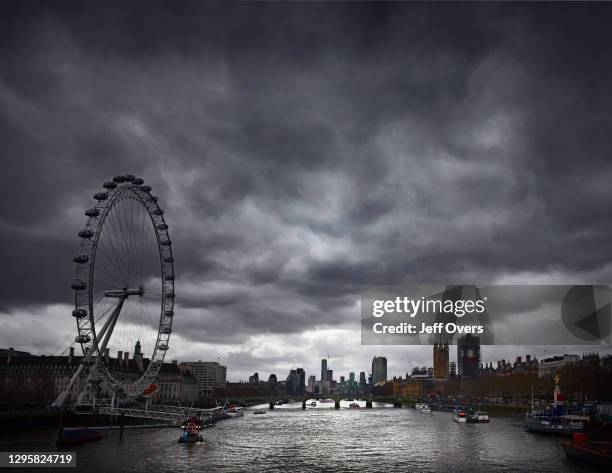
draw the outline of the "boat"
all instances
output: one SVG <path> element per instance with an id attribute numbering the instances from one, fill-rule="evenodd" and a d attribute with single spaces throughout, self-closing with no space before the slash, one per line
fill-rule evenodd
<path id="1" fill-rule="evenodd" d="M 316 407 L 317 406 L 317 402 L 316 401 L 312 401 L 308 404 L 312 407 Z"/>
<path id="2" fill-rule="evenodd" d="M 335 404 L 335 400 L 333 399 L 323 399 L 318 402 L 321 404 L 331 404 L 329 403 Z"/>
<path id="3" fill-rule="evenodd" d="M 574 433 L 572 440 L 563 442 L 563 448 L 568 458 L 576 460 L 601 467 L 606 467 L 609 471 L 612 467 L 612 441 L 596 441 L 590 440 L 582 433 Z"/>
<path id="4" fill-rule="evenodd" d="M 555 376 L 555 386 L 553 394 L 554 403 L 552 409 L 540 410 L 535 410 L 533 385 L 532 390 L 531 409 L 525 414 L 525 421 L 526 427 L 529 431 L 543 433 L 559 435 L 567 435 L 571 436 L 575 433 L 583 433 L 585 424 L 589 420 L 588 416 L 572 414 L 567 413 L 564 403 L 564 397 L 560 391 L 559 386 L 559 375 Z"/>
<path id="5" fill-rule="evenodd" d="M 359 409 L 361 406 L 357 403 L 353 402 L 349 404 L 349 408 L 354 409 Z"/>
<path id="6" fill-rule="evenodd" d="M 69 446 L 102 440 L 103 434 L 97 430 L 84 427 L 75 427 L 73 428 L 63 428 L 61 438 L 56 442 L 58 447 L 63 446 Z"/>
<path id="7" fill-rule="evenodd" d="M 453 421 L 457 422 L 458 423 L 467 423 L 467 416 L 465 411 L 461 409 L 455 409 L 453 412 Z"/>
<path id="8" fill-rule="evenodd" d="M 423 413 L 427 414 L 431 414 L 431 409 L 429 405 L 425 404 L 423 404 L 420 410 Z"/>
<path id="9" fill-rule="evenodd" d="M 469 423 L 488 423 L 489 421 L 489 417 L 487 412 L 483 411 L 475 411 L 470 413 L 469 413 L 467 418 Z"/>
<path id="10" fill-rule="evenodd" d="M 227 410 L 227 415 L 230 417 L 240 417 L 244 415 L 244 408 L 239 406 L 229 406 Z"/>
<path id="11" fill-rule="evenodd" d="M 416 403 L 415 405 L 415 409 L 417 410 L 421 410 L 426 407 L 428 407 L 429 406 L 425 403 Z"/>
<path id="12" fill-rule="evenodd" d="M 534 432 L 545 433 L 559 435 L 566 435 L 570 436 L 575 433 L 582 433 L 584 429 L 584 423 L 588 418 L 583 416 L 575 415 L 557 415 L 552 411 L 528 411 L 525 417 L 525 423 L 528 430 Z"/>
<path id="13" fill-rule="evenodd" d="M 185 426 L 181 435 L 178 440 L 179 443 L 196 443 L 203 442 L 203 438 L 200 434 L 200 430 L 202 429 L 202 423 L 197 419 L 192 417 L 186 421 Z"/>

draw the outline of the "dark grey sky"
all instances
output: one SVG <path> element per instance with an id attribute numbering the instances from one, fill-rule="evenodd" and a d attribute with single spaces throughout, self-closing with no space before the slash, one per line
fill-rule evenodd
<path id="1" fill-rule="evenodd" d="M 418 347 L 360 347 L 358 293 L 361 284 L 397 284 L 412 280 L 431 282 L 609 283 L 612 270 L 609 211 L 612 200 L 612 142 L 609 137 L 612 118 L 612 4 L 348 4 L 148 2 L 140 4 L 5 2 L 0 7 L 0 136 L 3 180 L 0 189 L 0 234 L 3 264 L 0 291 L 0 344 L 49 353 L 62 347 L 74 324 L 70 314 L 72 263 L 85 208 L 102 182 L 119 173 L 136 173 L 152 185 L 166 211 L 176 254 L 178 312 L 170 355 L 182 359 L 220 359 L 229 366 L 229 378 L 241 379 L 251 371 L 286 373 L 295 364 L 317 373 L 319 359 L 329 353 L 336 371 L 366 370 L 373 354 L 388 354 L 393 375 L 429 361 L 431 353 Z M 484 361 L 498 359 L 492 348 Z"/>

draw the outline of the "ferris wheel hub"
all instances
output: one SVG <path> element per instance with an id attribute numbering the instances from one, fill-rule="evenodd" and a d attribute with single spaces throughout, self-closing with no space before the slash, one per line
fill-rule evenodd
<path id="1" fill-rule="evenodd" d="M 144 288 L 141 286 L 137 288 L 126 288 L 119 290 L 113 290 L 105 291 L 105 297 L 110 297 L 124 299 L 131 295 L 136 295 L 142 297 L 144 293 Z"/>

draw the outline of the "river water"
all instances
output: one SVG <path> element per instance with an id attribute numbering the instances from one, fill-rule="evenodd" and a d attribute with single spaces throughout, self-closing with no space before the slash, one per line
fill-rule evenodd
<path id="1" fill-rule="evenodd" d="M 205 443 L 192 445 L 178 444 L 179 428 L 125 429 L 123 441 L 119 439 L 119 431 L 112 431 L 101 441 L 72 448 L 77 454 L 77 470 L 91 473 L 125 471 L 148 472 L 204 471 L 209 472 L 312 472 L 329 471 L 362 473 L 395 471 L 400 472 L 536 472 L 587 472 L 593 469 L 567 460 L 561 447 L 562 439 L 526 432 L 521 418 L 492 417 L 490 424 L 458 424 L 452 421 L 451 414 L 438 412 L 427 415 L 409 408 L 340 409 L 320 408 L 301 410 L 298 404 L 275 409 L 263 415 L 254 415 L 251 408 L 243 416 L 218 422 L 216 426 L 202 431 Z M 49 429 L 0 437 L 0 450 L 52 450 L 56 432 Z"/>

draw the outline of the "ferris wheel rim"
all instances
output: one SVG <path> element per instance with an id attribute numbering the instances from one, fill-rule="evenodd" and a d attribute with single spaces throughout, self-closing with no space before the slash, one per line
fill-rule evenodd
<path id="1" fill-rule="evenodd" d="M 139 396 L 155 379 L 164 360 L 171 332 L 174 312 L 174 261 L 171 242 L 163 211 L 158 204 L 157 198 L 151 194 L 151 187 L 144 184 L 143 180 L 130 175 L 118 176 L 104 184 L 105 191 L 96 193 L 94 197 L 98 202 L 96 206 L 84 212 L 88 219 L 84 229 L 78 232 L 81 242 L 79 254 L 73 259 L 75 263 L 75 280 L 72 286 L 75 292 L 75 309 L 73 313 L 77 321 L 78 335 L 75 341 L 80 344 L 85 356 L 98 360 L 95 364 L 101 387 L 107 391 L 133 398 Z M 160 312 L 156 338 L 150 361 L 139 378 L 129 383 L 119 382 L 113 378 L 100 350 L 100 341 L 97 337 L 94 302 L 94 281 L 98 246 L 105 222 L 114 206 L 126 195 L 142 206 L 149 218 L 155 237 L 159 258 L 161 283 Z"/>

